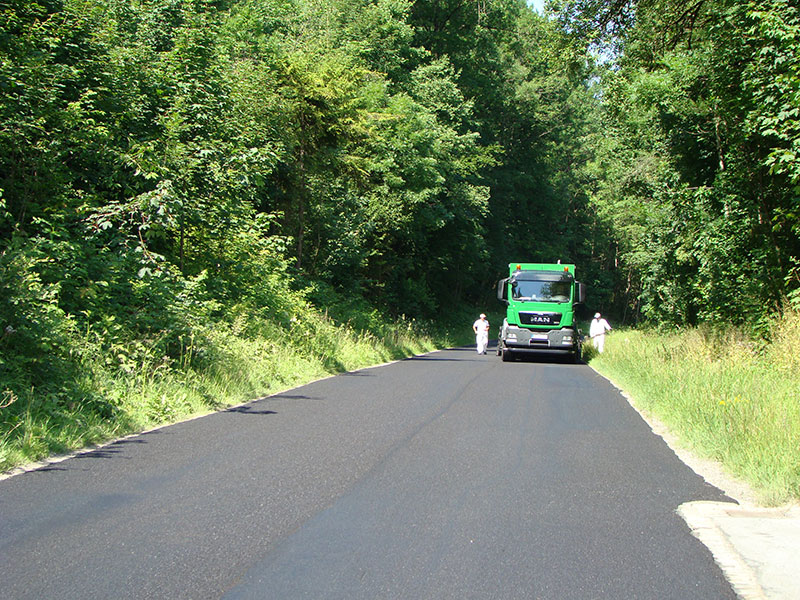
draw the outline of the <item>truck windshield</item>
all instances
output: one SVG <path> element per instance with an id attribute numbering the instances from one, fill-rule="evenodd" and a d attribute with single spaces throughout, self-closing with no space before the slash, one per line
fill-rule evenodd
<path id="1" fill-rule="evenodd" d="M 570 298 L 571 281 L 531 281 L 521 280 L 512 283 L 512 299 L 520 301 L 553 302 L 568 302 Z"/>

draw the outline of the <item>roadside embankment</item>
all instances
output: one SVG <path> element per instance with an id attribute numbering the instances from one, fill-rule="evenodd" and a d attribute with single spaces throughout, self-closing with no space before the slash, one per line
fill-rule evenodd
<path id="1" fill-rule="evenodd" d="M 170 423 L 187 419 L 335 374 L 457 344 L 470 343 L 472 310 L 457 313 L 467 324 L 460 328 L 426 323 L 407 318 L 390 319 L 371 309 L 341 310 L 335 315 L 303 303 L 293 314 L 264 316 L 251 309 L 212 323 L 196 323 L 165 352 L 158 345 L 139 340 L 110 344 L 108 331 L 87 330 L 69 338 L 70 349 L 56 380 L 18 382 L 12 377 L 0 382 L 0 473 L 22 465 Z"/>
<path id="2" fill-rule="evenodd" d="M 609 335 L 604 354 L 588 356 L 591 366 L 626 392 L 636 409 L 664 424 L 676 443 L 700 458 L 718 462 L 726 473 L 745 482 L 751 487 L 759 504 L 769 506 L 800 502 L 800 351 L 800 314 L 790 312 L 777 322 L 767 341 L 754 341 L 735 329 L 718 330 L 704 328 L 667 332 L 651 330 L 621 330 Z"/>

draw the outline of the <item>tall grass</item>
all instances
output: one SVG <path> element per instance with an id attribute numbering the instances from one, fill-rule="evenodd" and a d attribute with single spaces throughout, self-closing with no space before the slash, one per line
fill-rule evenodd
<path id="1" fill-rule="evenodd" d="M 652 331 L 618 331 L 609 336 L 604 354 L 590 356 L 591 365 L 630 394 L 637 408 L 663 422 L 684 445 L 701 456 L 719 461 L 728 472 L 748 482 L 764 504 L 774 504 L 800 500 L 800 313 L 790 313 L 778 319 L 768 342 L 755 342 L 736 329 L 719 330 L 703 328 L 667 333 Z"/>
<path id="2" fill-rule="evenodd" d="M 359 325 L 335 320 L 309 305 L 286 322 L 260 317 L 249 310 L 234 319 L 209 326 L 197 325 L 188 339 L 182 339 L 177 358 L 123 348 L 109 349 L 101 337 L 87 333 L 73 339 L 75 366 L 66 392 L 52 397 L 33 386 L 22 393 L 0 386 L 0 472 L 23 464 L 157 426 L 214 411 L 330 375 L 468 341 L 470 337 L 453 337 L 446 327 L 437 328 L 408 319 L 387 320 L 376 313 L 354 315 Z"/>

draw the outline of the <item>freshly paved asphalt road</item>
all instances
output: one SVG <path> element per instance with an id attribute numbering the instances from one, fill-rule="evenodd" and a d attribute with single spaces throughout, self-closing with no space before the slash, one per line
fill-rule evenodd
<path id="1" fill-rule="evenodd" d="M 459 599 L 731 599 L 736 597 L 709 553 L 675 511 L 685 501 L 727 499 L 678 460 L 612 386 L 586 366 L 539 361 L 510 363 L 457 348 L 331 378 L 230 410 L 130 438 L 90 453 L 0 481 L 0 597 L 12 599 L 204 598 Z"/>

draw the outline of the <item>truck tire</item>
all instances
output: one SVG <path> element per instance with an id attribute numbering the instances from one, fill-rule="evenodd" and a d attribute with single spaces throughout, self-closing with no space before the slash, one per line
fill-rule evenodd
<path id="1" fill-rule="evenodd" d="M 512 353 L 508 348 L 503 348 L 501 356 L 503 362 L 508 362 L 513 360 Z"/>
<path id="2" fill-rule="evenodd" d="M 582 362 L 582 346 L 578 345 L 572 355 L 573 363 L 578 364 Z"/>

